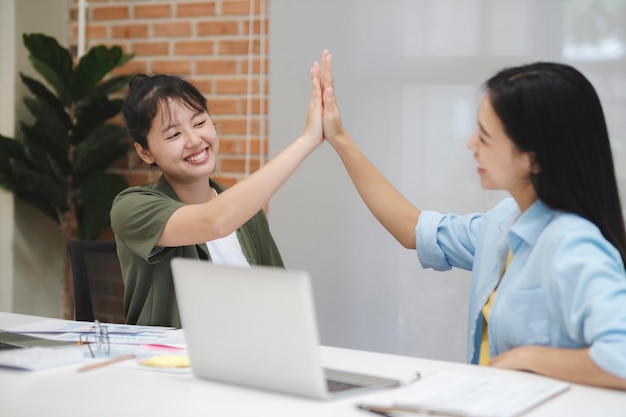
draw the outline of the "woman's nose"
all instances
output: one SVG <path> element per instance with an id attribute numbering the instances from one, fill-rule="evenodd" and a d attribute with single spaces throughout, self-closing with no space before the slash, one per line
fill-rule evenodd
<path id="1" fill-rule="evenodd" d="M 192 131 L 186 135 L 186 144 L 189 148 L 190 147 L 196 146 L 203 141 L 200 135 L 195 132 Z"/>
<path id="2" fill-rule="evenodd" d="M 468 140 L 466 145 L 468 149 L 474 153 L 476 152 L 476 146 L 478 142 L 478 132 L 474 132 L 474 134 L 472 134 Z"/>

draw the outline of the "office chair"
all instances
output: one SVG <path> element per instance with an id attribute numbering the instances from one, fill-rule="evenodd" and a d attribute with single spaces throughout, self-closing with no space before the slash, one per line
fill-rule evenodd
<path id="1" fill-rule="evenodd" d="M 114 241 L 71 241 L 69 245 L 69 253 L 71 262 L 74 286 L 75 320 L 80 321 L 91 321 L 98 320 L 104 323 L 125 323 L 123 300 L 124 287 L 118 258 L 116 252 L 116 245 Z"/>

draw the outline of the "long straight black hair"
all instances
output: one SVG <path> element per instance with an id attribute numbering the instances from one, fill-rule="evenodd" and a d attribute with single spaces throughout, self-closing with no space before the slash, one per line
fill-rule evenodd
<path id="1" fill-rule="evenodd" d="M 539 167 L 538 172 L 530 175 L 533 185 L 539 199 L 552 208 L 576 214 L 594 223 L 600 230 L 605 238 L 619 250 L 622 260 L 626 264 L 626 233 L 615 173 L 607 126 L 600 101 L 595 90 L 586 77 L 573 67 L 557 63 L 540 62 L 502 70 L 485 82 L 488 96 L 507 133 L 519 150 L 530 153 Z"/>

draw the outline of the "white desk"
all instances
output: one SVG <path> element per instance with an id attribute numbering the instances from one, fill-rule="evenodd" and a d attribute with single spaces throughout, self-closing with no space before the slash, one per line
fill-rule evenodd
<path id="1" fill-rule="evenodd" d="M 376 415 L 354 408 L 357 402 L 373 399 L 380 394 L 368 394 L 331 401 L 319 401 L 198 380 L 189 374 L 174 374 L 146 369 L 142 370 L 121 363 L 79 374 L 73 366 L 33 372 L 0 369 L 0 416 L 7 417 L 32 416 L 117 416 L 183 417 L 190 416 L 216 417 L 235 416 L 283 416 L 304 417 L 311 416 L 372 417 Z M 454 363 L 329 347 L 323 347 L 323 359 L 326 366 L 403 378 L 417 370 L 423 375 L 439 371 L 486 374 L 493 372 L 521 378 L 541 378 L 536 375 Z M 617 391 L 573 385 L 570 389 L 524 415 L 524 417 L 575 417 L 581 416 L 626 417 L 626 393 Z M 44 318 L 0 312 L 0 329 L 38 321 Z"/>

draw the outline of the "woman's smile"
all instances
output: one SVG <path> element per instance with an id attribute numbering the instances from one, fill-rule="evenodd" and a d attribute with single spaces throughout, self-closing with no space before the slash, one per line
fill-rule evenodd
<path id="1" fill-rule="evenodd" d="M 203 150 L 195 154 L 185 157 L 185 161 L 193 163 L 201 163 L 205 161 L 208 157 L 209 156 L 208 149 L 209 148 L 204 148 Z"/>

